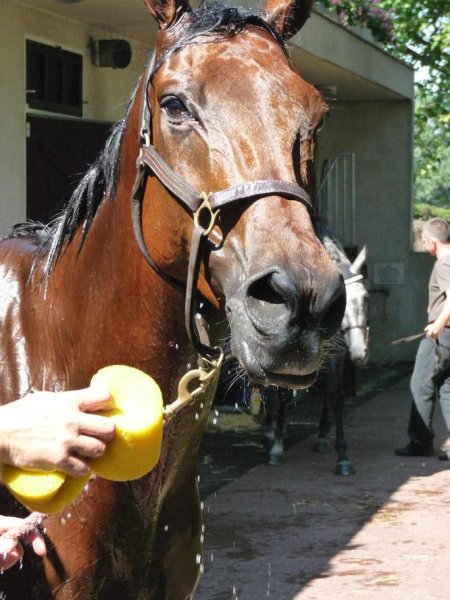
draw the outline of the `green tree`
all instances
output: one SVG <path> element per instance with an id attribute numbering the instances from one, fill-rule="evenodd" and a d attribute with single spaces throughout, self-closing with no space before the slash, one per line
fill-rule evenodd
<path id="1" fill-rule="evenodd" d="M 423 202 L 442 207 L 450 207 L 450 15 L 448 0 L 422 0 L 418 2 L 410 0 L 380 0 L 379 7 L 389 8 L 392 21 L 392 38 L 385 45 L 387 50 L 413 66 L 416 70 L 415 145 L 414 153 L 415 161 L 415 203 Z"/>
<path id="2" fill-rule="evenodd" d="M 450 207 L 450 13 L 448 0 L 422 0 L 418 2 L 414 0 L 322 0 L 325 6 L 335 9 L 340 21 L 345 25 L 361 25 L 371 30 L 375 38 L 387 51 L 416 68 L 415 145 L 415 202 Z"/>

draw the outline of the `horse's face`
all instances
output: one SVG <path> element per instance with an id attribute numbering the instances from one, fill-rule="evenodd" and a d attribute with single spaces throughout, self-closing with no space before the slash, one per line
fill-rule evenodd
<path id="1" fill-rule="evenodd" d="M 153 137 L 156 149 L 176 172 L 199 190 L 218 191 L 243 182 L 272 179 L 305 185 L 306 162 L 311 159 L 313 133 L 327 108 L 319 93 L 294 72 L 280 46 L 267 31 L 250 25 L 243 33 L 226 38 L 198 39 L 164 61 L 153 80 L 148 93 L 152 109 Z M 212 247 L 199 283 L 200 290 L 208 299 L 225 307 L 231 330 L 231 350 L 253 379 L 259 382 L 301 387 L 311 384 L 320 365 L 323 342 L 334 334 L 341 322 L 345 305 L 345 293 L 340 275 L 317 238 L 307 208 L 299 202 L 275 196 L 269 196 L 222 210 L 211 236 Z M 155 247 L 153 252 L 163 266 L 178 277 L 186 272 L 186 263 L 192 229 L 192 218 L 168 196 L 159 217 L 146 225 L 155 232 L 148 233 L 149 245 L 163 225 L 172 246 L 164 255 Z M 176 29 L 161 31 L 156 53 L 157 57 L 178 33 Z"/>

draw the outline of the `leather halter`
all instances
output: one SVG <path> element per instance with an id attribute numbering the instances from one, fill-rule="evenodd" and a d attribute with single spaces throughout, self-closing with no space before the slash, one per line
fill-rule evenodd
<path id="1" fill-rule="evenodd" d="M 151 60 L 147 82 L 145 88 L 147 96 L 143 103 L 140 153 L 137 160 L 137 172 L 132 194 L 132 221 L 135 238 L 138 246 L 146 261 L 164 280 L 177 287 L 186 290 L 185 299 L 185 324 L 188 337 L 200 355 L 212 360 L 222 354 L 222 348 L 210 346 L 207 332 L 200 315 L 195 313 L 195 304 L 198 278 L 205 248 L 210 234 L 221 211 L 230 209 L 244 201 L 253 201 L 263 197 L 276 196 L 298 201 L 306 207 L 314 225 L 315 215 L 309 196 L 305 190 L 295 184 L 278 180 L 259 180 L 244 183 L 222 190 L 214 192 L 198 191 L 170 168 L 151 143 L 151 115 L 148 103 L 148 88 L 156 71 L 152 70 L 153 62 Z M 143 202 L 148 176 L 154 176 L 193 217 L 194 224 L 186 283 L 180 281 L 161 269 L 152 258 L 144 240 L 142 228 L 142 218 Z"/>

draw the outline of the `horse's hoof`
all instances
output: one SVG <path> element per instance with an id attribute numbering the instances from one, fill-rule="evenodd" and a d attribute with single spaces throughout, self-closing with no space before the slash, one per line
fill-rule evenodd
<path id="1" fill-rule="evenodd" d="M 269 458 L 268 465 L 273 466 L 280 466 L 284 461 L 284 457 L 279 455 L 271 455 Z"/>
<path id="2" fill-rule="evenodd" d="M 346 461 L 339 461 L 336 466 L 335 473 L 337 475 L 346 476 L 353 475 L 355 474 L 355 470 L 352 464 L 349 460 L 344 460 Z"/>
<path id="3" fill-rule="evenodd" d="M 314 443 L 312 447 L 312 450 L 317 453 L 326 453 L 330 452 L 331 448 L 330 442 L 326 439 L 322 438 L 318 438 Z"/>

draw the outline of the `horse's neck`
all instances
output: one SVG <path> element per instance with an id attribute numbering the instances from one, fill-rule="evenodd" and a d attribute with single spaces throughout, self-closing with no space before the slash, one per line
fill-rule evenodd
<path id="1" fill-rule="evenodd" d="M 2 346 L 2 400 L 11 399 L 32 390 L 85 386 L 97 369 L 109 364 L 125 363 L 148 371 L 162 387 L 167 402 L 173 400 L 175 383 L 180 373 L 185 372 L 191 359 L 183 324 L 183 294 L 160 279 L 147 264 L 139 252 L 132 236 L 129 213 L 129 199 L 117 198 L 111 203 L 106 202 L 100 208 L 81 251 L 77 235 L 56 263 L 48 278 L 41 280 L 40 269 L 36 270 L 32 282 L 27 281 L 36 249 L 25 239 L 8 242 L 17 246 L 15 254 L 21 256 L 20 262 L 8 267 L 10 275 L 3 287 L 3 298 L 0 303 L 2 331 L 5 339 L 13 340 L 10 345 Z M 128 205 L 121 210 L 121 201 Z"/>
<path id="2" fill-rule="evenodd" d="M 89 234 L 82 252 L 76 256 L 76 246 L 64 256 L 56 267 L 52 283 L 49 288 L 56 297 L 61 280 L 68 292 L 64 300 L 60 299 L 59 303 L 70 324 L 72 343 L 77 346 L 77 351 L 90 357 L 88 364 L 98 366 L 120 362 L 140 367 L 151 371 L 152 375 L 168 383 L 169 365 L 177 365 L 186 345 L 183 323 L 183 295 L 165 282 L 152 271 L 138 251 L 129 223 L 119 211 L 115 215 L 113 208 L 104 206 L 100 209 L 96 229 Z"/>

